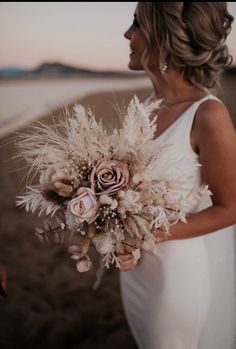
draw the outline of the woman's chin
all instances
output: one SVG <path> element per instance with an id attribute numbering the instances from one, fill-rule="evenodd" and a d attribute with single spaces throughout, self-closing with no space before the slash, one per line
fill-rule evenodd
<path id="1" fill-rule="evenodd" d="M 128 67 L 130 70 L 143 71 L 144 69 L 142 66 L 142 65 L 132 61 L 132 58 L 129 62 Z"/>

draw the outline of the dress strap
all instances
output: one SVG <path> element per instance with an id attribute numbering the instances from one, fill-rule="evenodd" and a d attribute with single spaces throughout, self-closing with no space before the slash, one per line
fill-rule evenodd
<path id="1" fill-rule="evenodd" d="M 207 100 L 212 99 L 212 100 L 216 100 L 222 103 L 222 101 L 218 98 L 215 96 L 211 94 L 209 94 L 205 96 L 204 97 L 197 101 L 192 104 L 191 112 L 188 113 L 187 119 L 187 123 L 189 127 L 188 128 L 189 134 L 191 131 L 194 120 L 196 112 L 199 106 Z"/>
<path id="2" fill-rule="evenodd" d="M 205 96 L 199 100 L 194 103 L 197 103 L 198 106 L 204 102 L 205 101 L 209 99 L 214 99 L 222 103 L 222 102 L 219 98 L 214 95 L 210 94 L 209 94 Z"/>
<path id="3" fill-rule="evenodd" d="M 222 101 L 218 98 L 210 93 L 199 100 L 193 103 L 189 111 L 183 121 L 184 124 L 182 124 L 182 131 L 184 134 L 182 135 L 186 142 L 190 151 L 193 152 L 193 150 L 191 144 L 190 137 L 193 125 L 196 112 L 199 106 L 207 100 L 216 100 L 222 103 Z"/>
<path id="4" fill-rule="evenodd" d="M 189 153 L 194 154 L 197 158 L 197 154 L 192 149 L 190 137 L 193 124 L 195 115 L 198 108 L 202 103 L 209 99 L 217 100 L 221 102 L 218 98 L 210 94 L 205 96 L 199 100 L 194 102 L 167 130 L 163 132 L 160 137 L 163 141 L 177 143 L 182 150 L 180 151 L 186 151 Z"/>

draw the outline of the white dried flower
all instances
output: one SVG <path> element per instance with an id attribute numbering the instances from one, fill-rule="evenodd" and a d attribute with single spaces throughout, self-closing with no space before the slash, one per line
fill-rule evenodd
<path id="1" fill-rule="evenodd" d="M 117 200 L 115 199 L 113 199 L 111 206 L 110 206 L 112 210 L 115 210 L 117 208 L 118 204 Z"/>
<path id="2" fill-rule="evenodd" d="M 93 238 L 93 242 L 95 247 L 98 252 L 102 254 L 106 254 L 112 251 L 113 249 L 113 240 L 111 236 L 107 234 L 99 234 Z"/>
<path id="3" fill-rule="evenodd" d="M 118 205 L 118 203 L 116 199 L 113 199 L 106 194 L 102 194 L 99 199 L 101 205 L 106 205 L 110 206 L 110 207 L 113 211 Z"/>
<path id="4" fill-rule="evenodd" d="M 120 190 L 117 194 L 117 198 L 121 199 L 122 198 L 124 197 L 125 193 L 123 190 Z"/>
<path id="5" fill-rule="evenodd" d="M 111 205 L 113 200 L 112 200 L 111 196 L 110 198 L 107 194 L 102 194 L 99 199 L 100 203 L 103 205 Z"/>
<path id="6" fill-rule="evenodd" d="M 141 211 L 142 207 L 142 205 L 139 200 L 140 200 L 140 193 L 135 191 L 131 189 L 130 189 L 126 191 L 119 200 L 119 211 L 122 212 L 129 211 L 133 213 L 138 213 Z"/>
<path id="7" fill-rule="evenodd" d="M 141 253 L 139 248 L 135 248 L 132 252 L 133 257 L 134 256 L 135 260 L 136 264 L 137 262 L 141 257 Z"/>
<path id="8" fill-rule="evenodd" d="M 132 178 L 133 183 L 136 184 L 137 184 L 143 180 L 142 176 L 139 174 L 135 174 Z"/>

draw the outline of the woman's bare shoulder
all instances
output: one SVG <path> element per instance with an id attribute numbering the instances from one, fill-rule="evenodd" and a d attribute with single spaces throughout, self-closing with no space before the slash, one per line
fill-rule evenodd
<path id="1" fill-rule="evenodd" d="M 196 129 L 199 133 L 204 135 L 214 133 L 230 132 L 230 131 L 235 133 L 235 131 L 231 116 L 228 109 L 223 102 L 213 99 L 208 99 L 199 106 L 196 112 L 195 117 L 195 123 Z"/>

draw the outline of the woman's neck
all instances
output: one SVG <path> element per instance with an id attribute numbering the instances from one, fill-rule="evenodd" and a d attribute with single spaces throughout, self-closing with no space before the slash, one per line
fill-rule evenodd
<path id="1" fill-rule="evenodd" d="M 155 97 L 163 100 L 163 104 L 166 106 L 170 106 L 196 100 L 199 99 L 205 95 L 208 94 L 207 90 L 201 89 L 197 87 L 192 85 L 182 78 L 180 73 L 173 69 L 169 69 L 166 73 L 167 80 L 164 79 L 160 71 L 153 72 L 152 82 L 154 89 L 155 93 Z"/>

